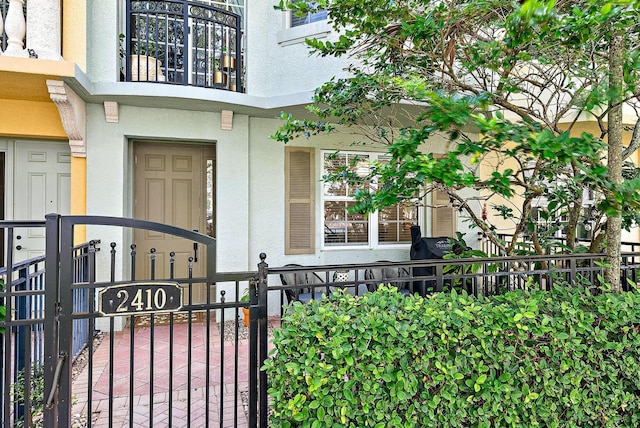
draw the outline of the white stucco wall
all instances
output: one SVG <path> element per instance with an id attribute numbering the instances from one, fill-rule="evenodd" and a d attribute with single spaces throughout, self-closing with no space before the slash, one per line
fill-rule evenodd
<path id="1" fill-rule="evenodd" d="M 316 253 L 310 255 L 284 256 L 284 145 L 268 139 L 281 123 L 279 119 L 251 117 L 234 112 L 232 131 L 220 130 L 220 101 L 228 103 L 226 109 L 239 105 L 264 106 L 298 104 L 302 94 L 308 94 L 333 76 L 342 75 L 349 58 L 330 59 L 310 56 L 308 47 L 300 40 L 283 40 L 288 33 L 283 13 L 272 8 L 276 1 L 247 1 L 246 50 L 247 94 L 168 85 L 119 82 L 118 34 L 124 31 L 124 1 L 91 1 L 88 10 L 88 76 L 92 84 L 87 90 L 100 99 L 100 103 L 87 103 L 87 214 L 132 217 L 132 164 L 130 142 L 134 139 L 162 140 L 180 143 L 207 142 L 216 144 L 217 240 L 217 268 L 219 272 L 256 271 L 260 253 L 265 252 L 270 266 L 297 263 L 306 265 L 365 262 L 380 260 L 408 260 L 409 244 L 385 248 L 323 249 L 321 186 L 316 188 Z M 127 271 L 130 232 L 118 228 L 92 227 L 86 232 L 89 239 L 101 239 L 103 251 L 98 254 L 100 271 L 108 273 L 109 242 L 118 242 L 117 264 Z M 353 138 L 347 134 L 336 134 L 332 136 L 296 141 L 299 145 L 316 147 L 316 178 L 320 184 L 323 149 L 348 148 Z M 101 100 L 111 94 L 119 97 L 119 123 L 106 123 Z M 431 217 L 428 209 L 419 221 L 424 235 L 429 236 Z M 234 299 L 233 285 L 220 283 L 217 290 L 226 289 L 228 299 Z M 443 142 L 437 142 L 429 149 L 438 153 L 444 152 Z M 327 28 L 326 23 L 315 23 L 307 29 Z M 184 106 L 173 109 L 166 106 L 163 100 L 170 100 L 172 106 Z M 116 280 L 129 279 L 118 271 Z M 459 230 L 465 231 L 466 224 L 459 221 Z M 306 28 L 298 28 L 295 33 L 305 34 Z M 279 311 L 278 306 L 270 308 L 273 314 Z M 148 107 L 127 106 L 127 102 Z M 329 38 L 336 38 L 336 34 L 326 33 Z"/>
<path id="2" fill-rule="evenodd" d="M 321 178 L 322 174 L 322 150 L 330 150 L 343 149 L 348 150 L 384 152 L 383 148 L 359 147 L 349 147 L 354 136 L 342 133 L 326 136 L 317 136 L 310 139 L 299 139 L 292 144 L 316 148 L 315 164 L 316 180 L 316 253 L 307 255 L 284 256 L 285 201 L 284 194 L 284 144 L 269 139 L 268 135 L 272 134 L 280 124 L 279 120 L 251 118 L 250 144 L 250 198 L 252 207 L 250 214 L 250 255 L 257 264 L 260 252 L 266 252 L 268 264 L 276 266 L 292 263 L 315 265 L 320 264 L 370 262 L 378 260 L 408 260 L 409 244 L 384 248 L 365 248 L 341 249 L 322 248 L 323 235 L 321 226 L 323 223 Z M 470 229 L 467 223 L 458 215 L 458 231 L 465 233 L 469 245 L 475 246 L 476 231 Z M 423 236 L 429 236 L 431 231 L 431 217 L 428 208 L 419 220 Z M 436 153 L 443 153 L 445 149 L 445 140 L 435 140 L 426 144 L 424 149 Z M 468 191 L 470 197 L 474 191 Z"/>
<path id="3" fill-rule="evenodd" d="M 265 251 L 269 265 L 280 266 L 291 262 L 308 265 L 365 262 L 380 260 L 407 260 L 409 256 L 409 244 L 386 248 L 322 249 L 321 168 L 321 149 L 348 148 L 352 137 L 347 134 L 338 134 L 297 141 L 296 144 L 316 147 L 316 177 L 318 182 L 316 198 L 316 254 L 292 256 L 284 256 L 284 145 L 268 138 L 281 123 L 278 119 L 251 118 L 234 114 L 232 131 L 221 131 L 220 126 L 220 114 L 211 112 L 201 112 L 121 106 L 119 123 L 106 123 L 102 104 L 89 104 L 87 110 L 89 123 L 87 141 L 87 214 L 123 217 L 132 217 L 132 160 L 130 156 L 130 140 L 145 139 L 168 141 L 177 143 L 210 142 L 216 144 L 217 240 L 217 267 L 219 272 L 256 271 L 260 253 Z M 110 227 L 90 227 L 87 233 L 88 238 L 101 239 L 104 250 L 99 255 L 102 272 L 107 272 L 109 242 L 118 242 L 118 263 L 127 272 L 128 248 L 131 242 L 130 231 Z M 429 235 L 429 218 L 428 213 L 420 220 L 424 235 Z M 431 149 L 435 152 L 443 152 L 442 142 L 436 142 Z M 233 298 L 232 287 L 227 287 L 227 298 Z"/>
<path id="4" fill-rule="evenodd" d="M 247 252 L 249 207 L 248 194 L 248 117 L 234 114 L 232 131 L 220 131 L 220 113 L 143 108 L 127 106 L 120 106 L 120 123 L 106 123 L 102 105 L 90 104 L 87 112 L 89 124 L 87 142 L 87 213 L 91 215 L 132 216 L 131 161 L 129 157 L 129 144 L 131 139 L 146 139 L 168 141 L 177 143 L 208 142 L 215 143 L 217 154 L 217 209 L 219 226 L 217 232 L 219 241 L 217 262 L 220 270 L 249 270 Z M 120 234 L 111 232 L 109 236 L 121 238 Z"/>
<path id="5" fill-rule="evenodd" d="M 248 117 L 234 114 L 232 131 L 220 130 L 220 113 L 200 112 L 120 106 L 120 123 L 106 123 L 102 105 L 90 104 L 87 109 L 88 123 L 87 148 L 87 215 L 132 217 L 132 161 L 129 156 L 131 139 L 148 139 L 182 143 L 205 142 L 215 143 L 217 162 L 217 271 L 222 272 L 256 270 L 257 262 L 249 263 L 248 249 L 249 235 L 249 164 Z M 128 279 L 128 262 L 128 249 L 131 242 L 131 232 L 121 228 L 93 226 L 87 229 L 87 237 L 101 240 L 103 251 L 98 254 L 98 271 L 103 273 L 99 280 L 107 280 L 109 261 L 109 242 L 118 243 L 116 280 Z M 218 291 L 226 287 L 228 297 L 233 298 L 232 286 L 220 284 Z"/>
<path id="6" fill-rule="evenodd" d="M 118 35 L 124 32 L 124 26 L 119 24 L 122 16 L 120 6 L 124 9 L 124 0 L 98 1 L 87 1 L 87 47 L 87 73 L 92 81 L 116 81 L 119 77 L 119 42 Z"/>
<path id="7" fill-rule="evenodd" d="M 266 97 L 303 92 L 313 90 L 332 77 L 338 75 L 344 75 L 343 70 L 351 59 L 346 56 L 339 58 L 321 58 L 315 55 L 310 55 L 308 46 L 301 40 L 293 44 L 279 43 L 279 37 L 286 28 L 285 12 L 274 10 L 275 0 L 264 0 L 248 2 L 247 13 L 247 83 L 248 93 L 253 95 Z M 313 35 L 311 31 L 304 33 L 305 27 L 312 29 L 321 26 L 329 27 L 323 22 L 310 24 L 295 28 L 302 30 L 302 34 Z M 332 33 L 327 36 L 333 40 L 337 36 Z"/>
<path id="8" fill-rule="evenodd" d="M 278 34 L 286 29 L 284 12 L 273 10 L 276 0 L 246 1 L 246 46 L 245 53 L 247 94 L 256 97 L 271 97 L 308 92 L 313 90 L 335 75 L 343 74 L 342 70 L 350 60 L 346 57 L 337 59 L 310 56 L 308 48 L 301 40 L 293 44 L 278 44 Z M 115 82 L 119 80 L 120 61 L 118 35 L 125 32 L 124 18 L 124 1 L 90 1 L 88 8 L 88 68 L 87 73 L 92 82 Z M 162 93 L 162 85 L 158 85 L 159 92 Z M 318 26 L 311 23 L 311 29 Z M 335 38 L 335 33 L 328 36 Z"/>

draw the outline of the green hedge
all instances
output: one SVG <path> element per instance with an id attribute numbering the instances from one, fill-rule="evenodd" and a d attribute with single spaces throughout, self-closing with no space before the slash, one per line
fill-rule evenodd
<path id="1" fill-rule="evenodd" d="M 282 328 L 274 331 L 275 348 L 265 366 L 268 376 L 272 426 L 331 427 L 491 427 L 495 426 L 532 427 L 640 427 L 640 292 L 594 295 L 581 287 L 560 287 L 551 292 L 512 292 L 486 299 L 457 294 L 440 293 L 431 298 L 404 297 L 392 289 L 383 286 L 379 291 L 356 298 L 348 295 L 335 295 L 330 299 L 294 305 L 293 311 L 283 317 Z"/>

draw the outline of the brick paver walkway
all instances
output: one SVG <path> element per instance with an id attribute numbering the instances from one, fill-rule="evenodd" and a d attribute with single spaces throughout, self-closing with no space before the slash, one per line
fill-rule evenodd
<path id="1" fill-rule="evenodd" d="M 191 332 L 188 324 L 175 324 L 172 337 L 168 325 L 155 326 L 152 334 L 150 327 L 135 327 L 133 334 L 133 346 L 129 329 L 106 336 L 94 352 L 91 395 L 93 427 L 205 427 L 208 418 L 208 426 L 221 426 L 220 418 L 224 427 L 247 427 L 247 420 L 241 396 L 248 391 L 248 338 L 235 341 L 233 336 L 221 340 L 218 324 L 211 322 L 208 332 L 206 321 L 191 324 Z M 74 402 L 72 411 L 75 420 L 87 417 L 89 374 L 88 364 L 74 382 L 72 391 Z M 113 381 L 110 385 L 109 355 L 111 346 L 114 354 Z M 110 387 L 112 388 L 112 405 L 113 423 L 109 426 L 109 403 Z M 130 354 L 133 347 L 133 359 Z"/>

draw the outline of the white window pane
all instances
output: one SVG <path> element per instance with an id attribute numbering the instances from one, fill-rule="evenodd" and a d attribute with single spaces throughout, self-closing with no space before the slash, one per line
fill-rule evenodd
<path id="1" fill-rule="evenodd" d="M 343 154 L 332 154 L 327 153 L 324 157 L 324 167 L 323 176 L 336 173 L 343 167 L 347 166 L 347 157 Z M 324 194 L 327 196 L 347 196 L 347 185 L 343 182 L 324 182 Z"/>
<path id="2" fill-rule="evenodd" d="M 327 18 L 327 10 L 319 10 L 312 13 L 311 12 L 301 16 L 292 12 L 291 19 L 291 27 L 295 27 L 328 19 Z M 316 6 L 318 2 L 312 1 L 306 1 L 311 6 Z"/>
<path id="3" fill-rule="evenodd" d="M 353 202 L 343 201 L 325 201 L 324 208 L 324 239 L 325 245 L 368 244 L 369 227 L 368 220 L 363 214 L 357 213 L 348 213 L 347 208 L 353 204 Z"/>
<path id="4" fill-rule="evenodd" d="M 349 222 L 347 232 L 347 243 L 354 244 L 364 244 L 368 243 L 368 222 Z"/>
<path id="5" fill-rule="evenodd" d="M 379 244 L 410 243 L 410 227 L 417 222 L 417 210 L 414 204 L 400 204 L 369 215 L 348 212 L 348 207 L 355 205 L 354 194 L 358 188 L 368 192 L 372 183 L 368 181 L 372 162 L 376 160 L 388 161 L 384 154 L 349 152 L 326 152 L 323 156 L 323 177 L 329 175 L 344 174 L 344 181 L 336 183 L 323 183 L 323 213 L 324 217 L 323 232 L 325 246 L 343 246 L 348 245 L 375 246 Z"/>
<path id="6" fill-rule="evenodd" d="M 381 210 L 378 217 L 378 239 L 380 243 L 403 243 L 411 241 L 410 228 L 413 224 L 416 224 L 417 214 L 417 210 L 415 206 L 411 204 L 399 204 Z"/>

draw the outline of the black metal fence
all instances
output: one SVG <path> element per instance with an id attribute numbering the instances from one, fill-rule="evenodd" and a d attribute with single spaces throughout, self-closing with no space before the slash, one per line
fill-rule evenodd
<path id="1" fill-rule="evenodd" d="M 139 220 L 105 217 L 48 215 L 46 222 L 1 222 L 7 236 L 6 282 L 0 294 L 0 308 L 6 309 L 6 319 L 0 319 L 0 351 L 1 395 L 0 427 L 139 426 L 258 426 L 258 392 L 259 359 L 267 356 L 258 353 L 257 326 L 266 320 L 266 312 L 251 311 L 251 328 L 245 328 L 240 315 L 251 303 L 238 298 L 248 285 L 253 292 L 247 294 L 255 305 L 257 272 L 216 273 L 215 239 L 189 230 Z M 152 231 L 174 236 L 176 245 L 185 244 L 188 249 L 200 243 L 198 262 L 192 255 L 139 251 L 134 244 L 121 246 L 112 241 L 108 254 L 97 253 L 99 241 L 73 247 L 74 231 L 80 225 L 98 225 Z M 46 256 L 15 264 L 13 259 L 19 227 L 46 230 Z"/>
<path id="2" fill-rule="evenodd" d="M 258 288 L 250 309 L 256 314 L 254 320 L 258 333 L 256 338 L 262 362 L 267 354 L 268 339 L 267 324 L 267 308 L 280 307 L 282 313 L 291 302 L 327 298 L 336 290 L 357 295 L 373 291 L 381 284 L 388 284 L 398 287 L 403 294 L 417 293 L 423 296 L 438 292 L 446 292 L 454 289 L 478 296 L 500 294 L 512 290 L 549 290 L 559 283 L 580 284 L 596 287 L 603 284 L 605 254 L 581 254 L 429 260 L 308 266 L 290 265 L 279 267 L 268 267 L 265 254 L 261 254 Z M 640 279 L 640 253 L 624 253 L 622 263 L 621 276 L 623 286 L 626 290 Z M 265 373 L 261 372 L 258 392 L 255 397 L 259 406 L 259 427 L 266 427 L 268 411 L 267 390 L 268 380 Z M 270 304 L 275 298 L 277 305 Z"/>
<path id="3" fill-rule="evenodd" d="M 591 287 L 602 284 L 604 254 L 585 254 L 426 260 L 356 264 L 269 267 L 263 253 L 256 272 L 219 273 L 215 268 L 215 239 L 198 233 L 146 221 L 106 217 L 49 215 L 46 222 L 3 223 L 7 230 L 7 249 L 14 248 L 14 227 L 47 227 L 46 272 L 42 267 L 42 258 L 21 264 L 12 262 L 12 251 L 7 251 L 7 282 L 1 294 L 8 316 L 0 325 L 5 328 L 0 365 L 2 376 L 2 426 L 10 427 L 35 407 L 31 401 L 36 365 L 44 361 L 44 390 L 40 395 L 43 426 L 231 426 L 268 427 L 268 381 L 266 373 L 260 370 L 270 345 L 269 324 L 277 328 L 277 315 L 292 302 L 326 298 L 336 290 L 359 295 L 376 290 L 381 283 L 395 285 L 402 293 L 426 295 L 455 289 L 475 295 L 491 295 L 513 290 L 550 289 L 560 283 L 578 281 Z M 110 244 L 110 253 L 96 253 L 97 240 L 75 248 L 73 232 L 78 225 L 114 227 L 148 230 L 180 237 L 191 249 L 196 242 L 206 247 L 199 263 L 206 262 L 206 268 L 195 273 L 193 257 L 179 259 L 173 251 L 161 258 L 153 249 L 145 254 L 133 245 Z M 620 274 L 624 287 L 639 280 L 640 253 L 625 253 Z M 72 361 L 78 347 L 72 338 L 82 336 L 88 344 L 82 353 L 87 365 L 78 368 Z M 167 311 L 168 295 L 157 291 L 163 287 L 174 288 L 183 302 Z M 249 309 L 248 330 L 242 325 L 240 309 Z M 136 273 L 136 266 L 148 260 L 149 270 Z M 248 302 L 238 298 L 248 285 Z M 99 344 L 93 340 L 95 330 L 101 330 Z M 179 268 L 184 261 L 189 269 Z M 19 400 L 15 394 L 23 388 Z"/>
<path id="4" fill-rule="evenodd" d="M 349 264 L 314 266 L 303 266 L 291 265 L 268 269 L 269 280 L 268 291 L 279 291 L 278 298 L 282 306 L 293 300 L 305 301 L 331 294 L 336 288 L 358 295 L 375 290 L 380 283 L 395 285 L 405 294 L 417 293 L 423 295 L 454 289 L 476 295 L 492 295 L 518 289 L 533 289 L 550 290 L 556 283 L 580 281 L 597 286 L 603 281 L 605 254 L 564 254 L 559 255 L 499 257 L 388 262 L 381 262 L 366 264 Z M 624 253 L 621 274 L 623 287 L 628 289 L 630 281 L 637 282 L 639 278 L 640 253 Z"/>
<path id="5" fill-rule="evenodd" d="M 566 237 L 547 237 L 540 245 L 547 254 L 556 254 L 567 253 L 568 246 L 566 241 Z M 521 235 L 517 237 L 514 254 L 532 254 L 534 251 L 530 237 Z M 504 255 L 504 252 L 493 242 L 486 237 L 479 233 L 481 244 L 481 248 L 488 256 L 495 256 Z M 627 242 L 623 241 L 621 244 L 621 252 L 635 253 L 640 250 L 640 243 L 634 242 Z M 505 234 L 497 234 L 496 236 L 500 241 L 509 245 L 513 239 L 513 235 Z M 577 239 L 574 246 L 581 246 L 589 248 L 591 244 L 591 240 Z"/>
<path id="6" fill-rule="evenodd" d="M 45 222 L 15 222 L 5 221 L 0 223 L 0 228 L 7 233 L 7 267 L 0 268 L 0 276 L 3 282 L 3 288 L 0 294 L 0 306 L 4 306 L 3 332 L 0 336 L 0 348 L 2 352 L 0 363 L 0 376 L 2 380 L 0 391 L 3 403 L 1 420 L 24 424 L 25 409 L 31 408 L 34 382 L 33 376 L 41 376 L 45 358 L 45 280 L 46 276 L 45 255 L 14 263 L 13 259 L 14 238 L 21 238 L 13 232 L 19 228 L 27 233 L 44 228 Z M 92 241 L 73 247 L 74 280 L 85 283 L 88 279 L 88 267 L 90 260 L 94 255 L 96 242 Z M 84 349 L 93 333 L 88 330 L 89 324 L 84 320 L 75 320 L 74 325 L 72 356 L 76 356 Z M 80 290 L 73 293 L 72 306 L 79 311 L 88 311 L 88 292 Z"/>
<path id="7" fill-rule="evenodd" d="M 250 304 L 236 298 L 249 283 L 255 284 L 257 272 L 217 273 L 215 267 L 215 239 L 192 231 L 140 220 L 89 216 L 47 216 L 48 242 L 60 242 L 60 249 L 68 248 L 76 225 L 98 225 L 157 232 L 173 236 L 174 245 L 186 244 L 186 248 L 193 248 L 194 243 L 200 244 L 198 261 L 179 252 L 142 251 L 134 245 L 111 244 L 108 259 L 104 253 L 98 263 L 89 262 L 88 281 L 78 282 L 72 278 L 72 255 L 61 249 L 57 264 L 55 251 L 47 252 L 47 261 L 60 266 L 58 296 L 53 288 L 47 288 L 48 298 L 59 301 L 59 313 L 49 315 L 57 321 L 56 344 L 45 356 L 50 362 L 45 373 L 45 390 L 49 396 L 44 411 L 44 425 L 66 427 L 81 423 L 85 426 L 244 426 L 256 426 L 257 406 L 242 398 L 252 396 L 250 385 L 257 382 L 258 368 L 257 335 L 241 336 L 240 310 Z M 86 367 L 79 369 L 68 362 L 75 321 L 88 322 L 90 332 L 100 325 L 101 341 L 86 348 Z M 87 290 L 89 298 L 88 310 L 77 310 L 68 305 L 69 297 L 78 290 Z M 174 296 L 180 303 L 169 308 Z"/>
<path id="8" fill-rule="evenodd" d="M 138 1 L 128 0 L 126 4 L 127 24 L 121 54 L 125 63 L 125 81 L 149 81 L 177 85 L 186 85 L 244 92 L 243 83 L 242 28 L 241 16 L 232 12 L 194 1 L 176 0 Z"/>

